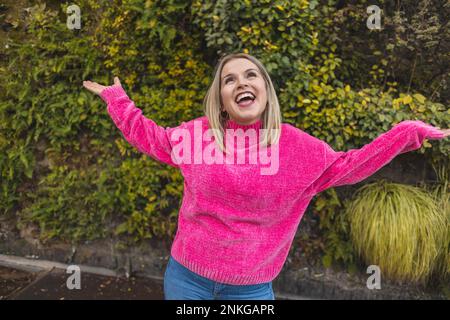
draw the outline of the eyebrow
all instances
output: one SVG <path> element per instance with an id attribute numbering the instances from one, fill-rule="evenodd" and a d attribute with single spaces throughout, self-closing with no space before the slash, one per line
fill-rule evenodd
<path id="1" fill-rule="evenodd" d="M 250 69 L 245 70 L 245 72 L 251 71 L 252 70 L 257 71 L 257 70 L 253 68 L 248 68 Z M 225 75 L 222 79 L 224 79 L 228 77 L 229 76 L 233 75 L 233 73 Z"/>

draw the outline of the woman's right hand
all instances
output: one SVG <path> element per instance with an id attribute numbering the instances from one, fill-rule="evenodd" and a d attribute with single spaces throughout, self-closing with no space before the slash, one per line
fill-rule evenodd
<path id="1" fill-rule="evenodd" d="M 98 95 L 102 94 L 100 93 L 108 86 L 104 86 L 99 84 L 95 82 L 89 81 L 83 81 L 83 86 L 90 91 Z M 120 86 L 121 88 L 121 84 L 120 81 L 118 77 L 114 77 L 114 85 L 116 86 Z"/>

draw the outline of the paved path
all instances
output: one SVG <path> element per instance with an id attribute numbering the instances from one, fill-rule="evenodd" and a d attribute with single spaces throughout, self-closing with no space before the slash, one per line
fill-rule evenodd
<path id="1" fill-rule="evenodd" d="M 52 270 L 41 273 L 32 283 L 17 293 L 8 298 L 14 300 L 28 300 L 32 299 L 49 300 L 77 300 L 84 299 L 93 300 L 104 299 L 113 300 L 117 299 L 124 300 L 160 300 L 164 299 L 162 284 L 152 279 L 131 277 L 129 279 L 85 273 L 81 274 L 80 281 L 81 289 L 68 289 L 67 280 L 72 275 L 67 273 L 63 270 L 54 268 Z"/>

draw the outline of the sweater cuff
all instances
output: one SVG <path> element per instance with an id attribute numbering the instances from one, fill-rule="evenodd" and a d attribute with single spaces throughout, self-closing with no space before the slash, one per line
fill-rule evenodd
<path id="1" fill-rule="evenodd" d="M 108 104 L 109 104 L 116 99 L 127 95 L 123 88 L 120 86 L 114 85 L 106 87 L 100 94 L 100 97 Z"/>
<path id="2" fill-rule="evenodd" d="M 443 132 L 432 125 L 424 122 L 420 120 L 407 120 L 400 123 L 400 124 L 408 126 L 414 126 L 416 129 L 422 141 L 425 138 L 433 140 L 434 139 L 440 139 L 444 138 L 444 134 Z"/>
<path id="3" fill-rule="evenodd" d="M 444 138 L 444 134 L 443 132 L 432 125 L 419 120 L 417 120 L 415 124 L 419 127 L 418 128 L 422 133 L 424 138 L 431 139 L 440 139 Z"/>

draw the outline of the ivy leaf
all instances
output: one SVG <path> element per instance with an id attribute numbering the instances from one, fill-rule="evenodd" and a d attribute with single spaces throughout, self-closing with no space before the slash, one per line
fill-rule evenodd
<path id="1" fill-rule="evenodd" d="M 116 227 L 115 232 L 116 235 L 119 235 L 128 231 L 128 222 L 125 222 Z"/>
<path id="2" fill-rule="evenodd" d="M 418 94 L 413 94 L 413 96 L 418 102 L 422 104 L 425 103 L 426 98 L 422 95 L 417 93 Z"/>
<path id="3" fill-rule="evenodd" d="M 331 256 L 327 254 L 328 255 L 326 255 L 322 258 L 322 262 L 325 268 L 330 268 L 332 263 L 332 258 Z"/>

